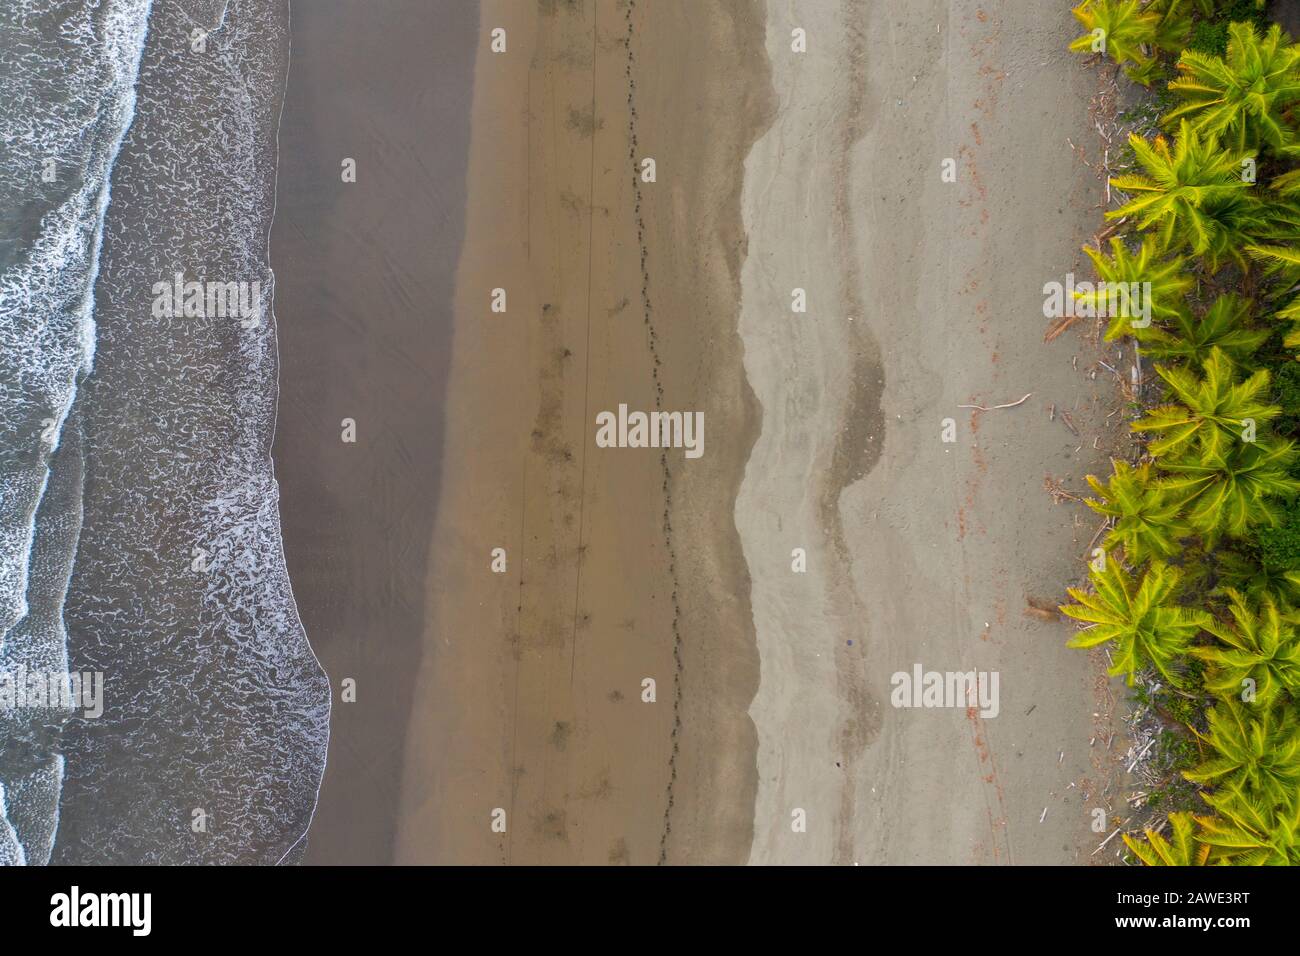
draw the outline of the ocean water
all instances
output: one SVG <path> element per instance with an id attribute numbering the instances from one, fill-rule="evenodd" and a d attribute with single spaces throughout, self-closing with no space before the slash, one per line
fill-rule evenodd
<path id="1" fill-rule="evenodd" d="M 300 849 L 315 807 L 328 739 L 330 688 L 303 632 L 284 565 L 271 449 L 279 374 L 267 242 L 274 203 L 276 133 L 288 59 L 288 9 L 282 0 L 7 0 L 0 11 L 0 529 L 0 672 L 102 673 L 104 714 L 88 718 L 78 708 L 0 709 L 0 862 L 279 862 Z M 180 273 L 188 280 L 243 283 L 261 290 L 253 317 L 160 315 L 155 287 Z"/>

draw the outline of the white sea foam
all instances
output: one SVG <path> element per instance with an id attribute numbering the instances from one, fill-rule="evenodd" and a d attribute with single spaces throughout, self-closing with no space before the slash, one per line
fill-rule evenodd
<path id="1" fill-rule="evenodd" d="M 0 143 L 9 175 L 0 180 L 0 566 L 0 664 L 62 671 L 72 663 L 106 672 L 106 714 L 91 734 L 63 713 L 40 720 L 0 715 L 0 862 L 276 862 L 301 843 L 316 803 L 328 739 L 329 687 L 302 630 L 285 567 L 270 450 L 278 385 L 274 318 L 252 331 L 232 325 L 159 322 L 138 301 L 158 279 L 192 268 L 222 278 L 262 282 L 269 303 L 274 285 L 266 251 L 273 209 L 274 111 L 279 109 L 286 24 L 276 2 L 109 0 L 14 0 L 0 14 Z M 187 810 L 200 800 L 220 826 L 196 840 Z M 191 60 L 188 40 L 195 27 L 209 31 L 207 51 Z M 189 573 L 190 553 L 199 545 L 212 556 L 202 577 Z M 49 157 L 57 174 L 53 183 L 40 178 Z M 110 210 L 110 174 L 119 194 Z"/>
<path id="2" fill-rule="evenodd" d="M 26 861 L 25 853 L 15 831 L 8 820 L 6 793 L 4 785 L 0 781 L 0 865 L 24 865 Z"/>
<path id="3" fill-rule="evenodd" d="M 12 0 L 0 14 L 0 132 L 7 175 L 0 187 L 0 212 L 7 227 L 0 237 L 0 659 L 67 661 L 61 610 L 77 534 L 66 516 L 51 515 L 65 552 L 47 555 L 45 575 L 32 568 L 40 509 L 50 484 L 50 463 L 76 395 L 77 380 L 92 369 L 95 343 L 93 300 L 112 167 L 132 118 L 139 64 L 147 30 L 150 0 L 105 0 L 76 7 L 54 0 Z M 9 778 L 8 817 L 0 807 L 0 820 L 19 843 L 22 858 L 38 863 L 48 859 L 57 813 L 62 759 L 51 753 Z M 60 506 L 81 513 L 67 495 Z"/>
<path id="4" fill-rule="evenodd" d="M 275 122 L 282 92 L 287 25 L 278 2 L 179 0 L 156 7 L 141 73 L 137 115 L 117 167 L 116 195 L 106 230 L 107 255 L 98 281 L 98 367 L 77 400 L 86 435 L 86 518 L 67 612 L 74 668 L 105 672 L 105 714 L 92 729 L 73 719 L 64 735 L 68 764 L 55 862 L 277 862 L 300 841 L 314 809 L 328 741 L 329 686 L 302 630 L 284 562 L 270 449 L 278 388 L 274 316 L 250 329 L 238 322 L 154 317 L 152 286 L 179 273 L 218 281 L 260 282 L 268 304 L 274 293 L 267 246 L 273 208 Z M 189 49 L 192 29 L 211 27 L 202 54 Z M 190 824 L 196 808 L 216 823 L 197 836 Z M 196 548 L 205 554 L 202 571 L 191 566 Z"/>

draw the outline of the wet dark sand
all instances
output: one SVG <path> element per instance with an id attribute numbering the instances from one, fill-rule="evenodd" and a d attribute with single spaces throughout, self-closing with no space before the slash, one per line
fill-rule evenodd
<path id="1" fill-rule="evenodd" d="M 373 864 L 391 861 L 403 752 L 426 613 L 427 562 L 436 502 L 455 269 L 462 236 L 470 97 L 478 17 L 477 4 L 451 0 L 312 0 L 292 5 L 292 57 L 281 131 L 277 205 L 271 248 L 281 365 L 279 416 L 273 454 L 281 490 L 281 516 L 288 566 L 304 626 L 334 688 L 334 703 L 328 763 L 305 862 Z M 347 677 L 356 680 L 356 703 L 342 703 L 339 689 Z M 356 159 L 356 183 L 342 182 L 342 159 Z M 356 443 L 343 443 L 341 420 L 356 421 Z"/>

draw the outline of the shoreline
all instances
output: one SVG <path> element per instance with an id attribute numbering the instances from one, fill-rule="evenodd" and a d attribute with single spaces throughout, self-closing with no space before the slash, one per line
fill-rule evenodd
<path id="1" fill-rule="evenodd" d="M 280 161 L 280 130 L 283 120 L 289 81 L 293 66 L 293 0 L 284 0 L 286 30 L 285 59 L 273 140 L 273 171 L 271 191 L 271 211 L 267 222 L 264 241 L 268 271 L 274 291 L 275 271 L 271 262 L 272 235 L 274 227 L 279 189 Z M 327 703 L 325 747 L 326 755 L 311 812 L 302 833 L 277 861 L 278 865 L 299 861 L 304 855 L 320 798 L 320 792 L 328 766 L 328 742 L 333 713 L 333 697 L 331 693 Z M 269 440 L 270 448 L 274 448 L 280 408 L 280 338 L 273 302 L 271 308 L 274 348 L 277 358 L 276 393 Z M 311 643 L 310 634 L 306 634 L 307 647 L 328 684 L 332 680 Z M 282 527 L 279 536 L 279 557 L 281 567 L 288 568 Z M 297 620 L 302 621 L 291 577 L 288 590 Z M 222 10 L 220 22 L 224 22 L 227 4 Z M 271 468 L 274 475 L 275 461 L 271 454 Z M 277 510 L 277 521 L 283 520 Z"/>

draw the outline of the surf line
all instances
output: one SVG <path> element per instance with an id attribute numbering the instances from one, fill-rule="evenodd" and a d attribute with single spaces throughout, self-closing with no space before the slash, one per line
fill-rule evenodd
<path id="1" fill-rule="evenodd" d="M 683 448 L 686 459 L 699 459 L 704 451 L 704 412 L 629 411 L 626 403 L 618 405 L 618 412 L 602 411 L 596 415 L 596 445 L 601 448 Z"/>

